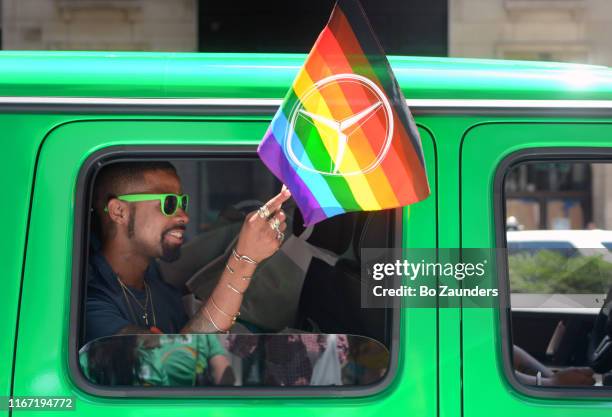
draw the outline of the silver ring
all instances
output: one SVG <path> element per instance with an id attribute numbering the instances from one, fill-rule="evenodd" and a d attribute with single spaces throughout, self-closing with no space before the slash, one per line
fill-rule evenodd
<path id="1" fill-rule="evenodd" d="M 276 234 L 277 241 L 278 239 L 281 243 L 283 241 L 285 236 L 283 232 L 277 231 L 277 236 Z"/>
<path id="2" fill-rule="evenodd" d="M 268 206 L 265 204 L 259 208 L 258 211 L 259 217 L 265 219 L 269 217 L 270 216 L 270 212 Z"/>
<path id="3" fill-rule="evenodd" d="M 270 225 L 270 226 L 274 231 L 279 232 L 281 231 L 279 230 L 280 224 L 280 220 L 277 218 L 275 217 L 271 220 Z"/>

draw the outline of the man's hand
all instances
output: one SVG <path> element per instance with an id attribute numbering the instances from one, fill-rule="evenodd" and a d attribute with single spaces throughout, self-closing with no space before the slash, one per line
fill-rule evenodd
<path id="1" fill-rule="evenodd" d="M 230 256 L 227 266 L 223 271 L 219 282 L 208 299 L 181 331 L 181 333 L 205 333 L 224 332 L 231 328 L 239 311 L 243 297 L 250 283 L 250 279 L 256 267 L 253 263 L 240 261 Z M 242 226 L 235 250 L 241 256 L 246 256 L 258 263 L 274 254 L 281 245 L 284 232 L 286 228 L 286 217 L 281 209 L 282 203 L 292 196 L 284 186 L 280 193 L 266 203 L 267 210 L 260 210 L 248 214 Z M 266 212 L 267 216 L 262 216 Z"/>
<path id="2" fill-rule="evenodd" d="M 593 370 L 589 368 L 568 368 L 556 372 L 550 379 L 550 386 L 592 386 L 595 382 L 593 375 Z"/>
<path id="3" fill-rule="evenodd" d="M 279 248 L 282 243 L 282 234 L 286 229 L 286 215 L 281 209 L 282 204 L 291 197 L 289 190 L 284 187 L 280 193 L 271 199 L 265 204 L 270 214 L 268 218 L 262 218 L 259 211 L 252 212 L 247 215 L 240 232 L 236 250 L 240 255 L 244 255 L 249 257 L 257 262 L 260 262 L 274 254 Z M 276 230 L 272 227 L 277 224 Z"/>

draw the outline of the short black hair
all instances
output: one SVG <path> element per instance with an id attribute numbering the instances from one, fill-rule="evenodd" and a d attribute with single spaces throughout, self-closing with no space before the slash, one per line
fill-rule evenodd
<path id="1" fill-rule="evenodd" d="M 126 188 L 132 184 L 140 182 L 144 180 L 144 173 L 152 171 L 165 171 L 178 176 L 176 169 L 169 161 L 139 161 L 137 162 L 121 162 L 111 163 L 102 167 L 96 175 L 93 192 L 93 202 L 92 207 L 95 213 L 93 221 L 93 225 L 94 231 L 99 239 L 104 239 L 102 235 L 102 229 L 104 210 L 109 200 L 125 193 Z"/>

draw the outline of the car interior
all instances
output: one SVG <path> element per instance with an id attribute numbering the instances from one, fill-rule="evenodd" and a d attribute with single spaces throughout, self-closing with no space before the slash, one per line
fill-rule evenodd
<path id="1" fill-rule="evenodd" d="M 552 375 L 561 372 L 571 373 L 577 368 L 593 371 L 593 380 L 558 379 L 552 385 L 581 385 L 612 386 L 612 344 L 610 340 L 612 333 L 612 322 L 610 314 L 612 286 L 612 268 L 609 251 L 600 240 L 610 232 L 597 227 L 593 207 L 596 197 L 592 195 L 591 171 L 597 169 L 597 165 L 570 161 L 555 163 L 524 162 L 514 167 L 507 177 L 505 187 L 505 208 L 511 311 L 509 327 L 511 344 L 514 348 L 514 370 L 533 376 L 543 372 Z M 536 378 L 525 383 L 537 385 Z M 531 364 L 525 368 L 519 362 Z"/>
<path id="2" fill-rule="evenodd" d="M 279 251 L 259 266 L 244 299 L 240 318 L 230 333 L 257 334 L 329 334 L 346 335 L 356 346 L 378 346 L 374 351 L 386 351 L 387 358 L 391 347 L 392 309 L 362 308 L 361 301 L 362 284 L 360 266 L 361 249 L 369 247 L 382 248 L 391 247 L 397 212 L 393 210 L 348 213 L 336 216 L 309 227 L 305 227 L 302 215 L 291 199 L 283 208 L 287 214 L 287 230 L 284 244 Z M 182 291 L 187 315 L 193 314 L 213 289 L 234 244 L 245 216 L 279 191 L 281 185 L 263 166 L 258 159 L 226 158 L 228 159 L 172 160 L 180 176 L 184 192 L 190 194 L 190 218 L 180 260 L 170 263 L 158 261 L 162 279 Z M 113 346 L 112 342 L 98 341 L 99 346 Z M 388 358 L 380 368 L 388 368 Z"/>

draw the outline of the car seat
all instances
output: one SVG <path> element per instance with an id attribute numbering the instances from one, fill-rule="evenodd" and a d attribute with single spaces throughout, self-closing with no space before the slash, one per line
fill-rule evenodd
<path id="1" fill-rule="evenodd" d="M 361 303 L 362 282 L 360 265 L 361 259 L 361 249 L 369 247 L 374 248 L 391 247 L 391 237 L 390 228 L 393 218 L 393 210 L 349 213 L 331 218 L 316 225 L 311 237 L 307 241 L 312 244 L 334 252 L 340 256 L 334 267 L 314 257 L 307 272 L 302 290 L 298 312 L 298 328 L 326 333 L 354 334 L 373 338 L 389 346 L 390 338 L 390 322 L 392 310 L 367 308 L 362 308 Z"/>

